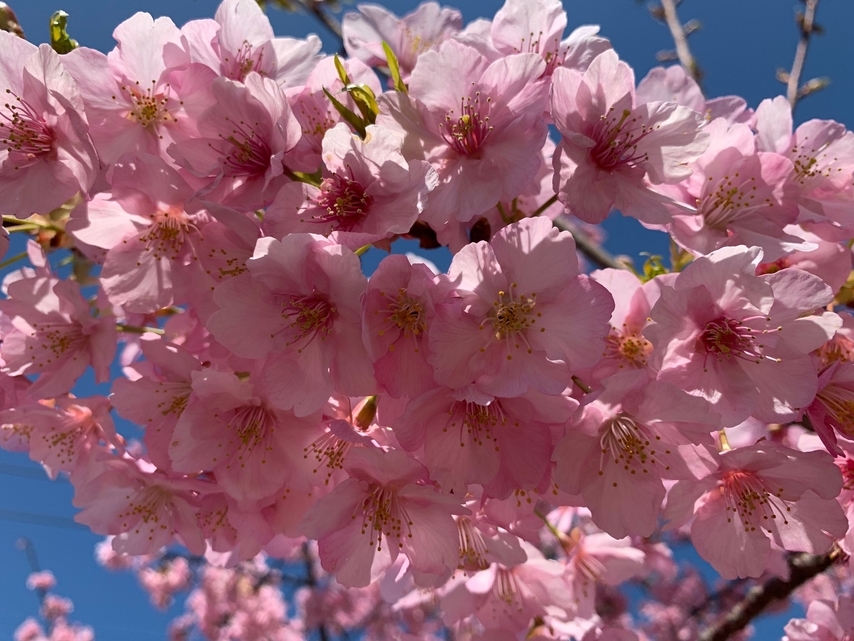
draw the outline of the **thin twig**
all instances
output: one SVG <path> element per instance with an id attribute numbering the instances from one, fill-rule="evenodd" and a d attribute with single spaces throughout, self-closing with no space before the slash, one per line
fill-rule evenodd
<path id="1" fill-rule="evenodd" d="M 798 42 L 792 67 L 787 79 L 787 99 L 793 110 L 800 98 L 804 95 L 800 89 L 800 80 L 805 62 L 809 43 L 814 30 L 815 22 L 815 17 L 818 0 L 805 0 L 805 8 L 803 16 L 800 20 L 800 38 Z"/>
<path id="2" fill-rule="evenodd" d="M 595 264 L 601 268 L 625 269 L 626 265 L 622 264 L 585 233 L 578 228 L 572 223 L 561 218 L 559 218 L 553 221 L 554 226 L 563 231 L 567 231 L 572 234 L 578 250 Z"/>
<path id="3" fill-rule="evenodd" d="M 742 600 L 734 606 L 726 616 L 700 634 L 697 641 L 724 641 L 747 626 L 752 620 L 774 602 L 788 598 L 796 589 L 809 580 L 825 571 L 835 562 L 845 557 L 839 546 L 835 545 L 830 551 L 823 555 L 814 555 L 806 553 L 799 553 L 791 556 L 788 563 L 790 572 L 788 580 L 776 578 L 750 589 Z"/>
<path id="4" fill-rule="evenodd" d="M 299 4 L 307 11 L 312 14 L 330 31 L 336 36 L 341 43 L 343 49 L 343 34 L 341 25 L 337 19 L 325 11 L 323 7 L 323 0 L 298 0 Z"/>
<path id="5" fill-rule="evenodd" d="M 312 588 L 316 587 L 318 583 L 314 573 L 313 559 L 308 542 L 302 544 L 302 552 L 306 576 L 306 583 L 307 587 Z M 320 641 L 330 641 L 330 635 L 323 623 L 320 623 L 319 627 L 317 628 L 320 639 Z"/>
<path id="6" fill-rule="evenodd" d="M 660 0 L 666 23 L 670 31 L 675 43 L 677 56 L 681 64 L 685 69 L 689 76 L 700 85 L 702 73 L 688 46 L 686 31 L 679 19 L 677 13 L 675 0 Z"/>

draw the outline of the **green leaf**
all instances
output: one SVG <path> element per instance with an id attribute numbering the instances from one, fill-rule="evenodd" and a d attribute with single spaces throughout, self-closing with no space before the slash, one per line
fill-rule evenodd
<path id="1" fill-rule="evenodd" d="M 386 42 L 382 42 L 382 46 L 387 58 L 388 67 L 393 81 L 395 90 L 404 93 L 408 92 L 407 85 L 403 82 L 398 61 L 394 53 L 390 47 Z"/>
<path id="2" fill-rule="evenodd" d="M 325 88 L 322 89 L 324 93 L 341 116 L 347 122 L 353 127 L 360 137 L 364 139 L 366 135 L 366 128 L 367 124 L 364 119 L 357 115 L 339 101 Z"/>
<path id="3" fill-rule="evenodd" d="M 374 93 L 367 85 L 361 84 L 348 84 L 343 89 L 350 94 L 360 111 L 364 120 L 370 124 L 375 124 L 377 115 L 379 114 L 379 107 Z"/>
<path id="4" fill-rule="evenodd" d="M 637 276 L 642 280 L 640 281 L 647 282 L 660 275 L 669 273 L 669 270 L 664 266 L 661 255 L 651 255 L 647 254 L 648 257 L 643 266 L 643 272 Z"/>
<path id="5" fill-rule="evenodd" d="M 67 25 L 69 14 L 61 10 L 52 14 L 49 24 L 50 30 L 51 46 L 58 54 L 65 54 L 75 49 L 79 46 L 78 42 L 70 37 L 67 31 Z"/>
<path id="6" fill-rule="evenodd" d="M 351 84 L 351 80 L 343 64 L 336 54 L 334 57 L 334 64 L 340 79 L 345 86 Z"/>
<path id="7" fill-rule="evenodd" d="M 671 239 L 670 247 L 671 263 L 673 272 L 680 272 L 685 269 L 685 267 L 693 261 L 693 255 L 680 247 Z"/>

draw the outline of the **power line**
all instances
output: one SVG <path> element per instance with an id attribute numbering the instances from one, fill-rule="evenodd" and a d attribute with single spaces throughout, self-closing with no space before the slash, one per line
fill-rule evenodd
<path id="1" fill-rule="evenodd" d="M 39 480 L 51 480 L 41 468 L 28 467 L 10 464 L 0 463 L 0 474 L 4 474 L 6 475 Z M 65 477 L 57 477 L 61 479 Z"/>
<path id="2" fill-rule="evenodd" d="M 90 532 L 89 528 L 76 522 L 72 518 L 40 514 L 11 510 L 0 509 L 0 520 L 20 523 L 37 525 Z"/>

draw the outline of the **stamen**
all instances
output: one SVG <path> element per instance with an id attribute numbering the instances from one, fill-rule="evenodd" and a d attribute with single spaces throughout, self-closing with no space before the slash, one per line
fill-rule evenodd
<path id="1" fill-rule="evenodd" d="M 14 102 L 4 104 L 4 109 L 0 110 L 0 144 L 4 145 L 11 153 L 19 153 L 32 160 L 53 152 L 54 135 L 52 130 L 37 111 L 26 101 L 7 88 L 6 93 L 14 97 Z"/>
<path id="2" fill-rule="evenodd" d="M 462 155 L 473 155 L 479 150 L 494 129 L 489 124 L 489 114 L 491 103 L 491 97 L 481 101 L 481 92 L 476 91 L 474 97 L 462 97 L 460 103 L 460 115 L 454 120 L 453 115 L 453 110 L 446 115 L 445 123 L 439 123 L 442 137 L 456 152 Z"/>

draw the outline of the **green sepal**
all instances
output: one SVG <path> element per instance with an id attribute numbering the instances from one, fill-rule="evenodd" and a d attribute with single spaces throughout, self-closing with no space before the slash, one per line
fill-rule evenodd
<path id="1" fill-rule="evenodd" d="M 341 116 L 347 122 L 353 127 L 360 137 L 364 139 L 366 135 L 366 127 L 368 123 L 364 119 L 353 112 L 338 100 L 325 88 L 322 89 L 324 93 Z"/>
<path id="2" fill-rule="evenodd" d="M 347 84 L 344 88 L 351 96 L 359 109 L 364 120 L 370 124 L 375 124 L 377 116 L 380 110 L 374 93 L 369 86 L 362 84 Z"/>
<path id="3" fill-rule="evenodd" d="M 397 59 L 394 53 L 390 47 L 386 42 L 382 42 L 382 46 L 385 53 L 390 74 L 393 81 L 395 90 L 405 94 L 408 93 L 408 89 L 401 76 L 399 64 Z"/>
<path id="4" fill-rule="evenodd" d="M 59 54 L 65 54 L 75 49 L 80 45 L 77 41 L 70 37 L 67 31 L 67 25 L 69 14 L 64 11 L 60 10 L 53 13 L 49 23 L 51 47 Z"/>

